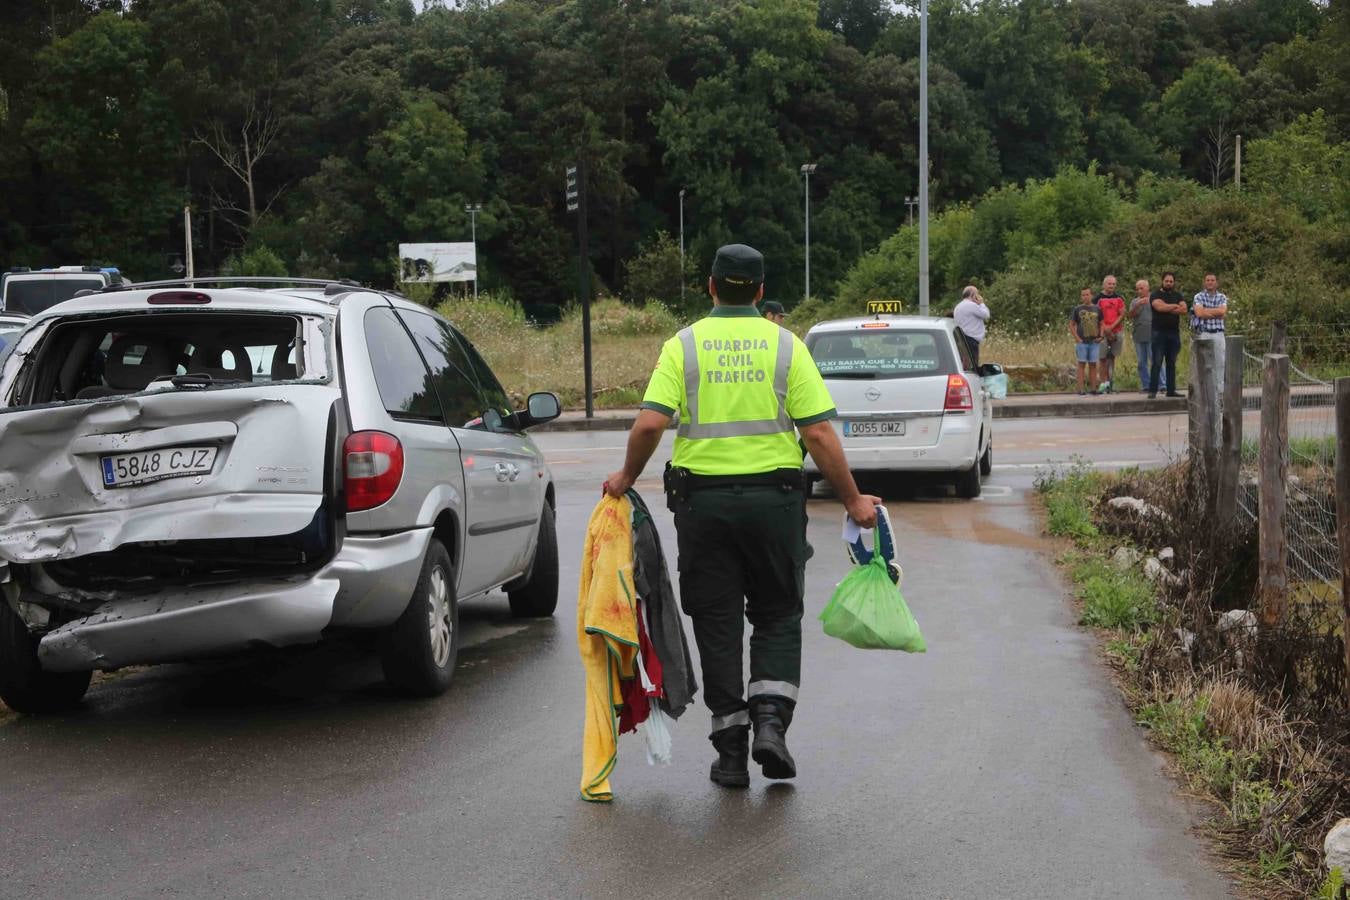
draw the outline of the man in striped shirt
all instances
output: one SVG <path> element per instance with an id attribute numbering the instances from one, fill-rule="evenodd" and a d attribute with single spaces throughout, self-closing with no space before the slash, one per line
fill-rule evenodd
<path id="1" fill-rule="evenodd" d="M 1211 272 L 1204 275 L 1204 289 L 1194 295 L 1191 311 L 1191 324 L 1195 338 L 1212 342 L 1215 367 L 1215 406 L 1221 411 L 1225 375 L 1226 351 L 1225 319 L 1228 309 L 1228 297 L 1218 290 L 1218 278 Z M 1221 417 L 1216 415 L 1216 426 L 1221 427 Z"/>

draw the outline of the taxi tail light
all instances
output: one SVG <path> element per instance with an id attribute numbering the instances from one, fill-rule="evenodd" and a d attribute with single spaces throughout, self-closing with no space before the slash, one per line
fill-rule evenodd
<path id="1" fill-rule="evenodd" d="M 944 411 L 968 411 L 973 409 L 973 396 L 967 379 L 959 374 L 949 374 L 944 407 Z"/>
<path id="2" fill-rule="evenodd" d="M 378 431 L 360 431 L 347 436 L 343 446 L 346 511 L 353 512 L 374 508 L 388 501 L 398 488 L 404 469 L 404 454 L 400 441 L 392 435 Z"/>

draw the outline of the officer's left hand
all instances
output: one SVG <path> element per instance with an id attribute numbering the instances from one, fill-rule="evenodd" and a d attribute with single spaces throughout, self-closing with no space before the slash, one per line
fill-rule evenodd
<path id="1" fill-rule="evenodd" d="M 604 492 L 615 498 L 621 498 L 633 484 L 633 480 L 626 475 L 622 469 L 609 475 L 603 486 Z"/>

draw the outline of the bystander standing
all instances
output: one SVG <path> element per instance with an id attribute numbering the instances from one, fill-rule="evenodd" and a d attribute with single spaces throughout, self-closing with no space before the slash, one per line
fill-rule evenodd
<path id="1" fill-rule="evenodd" d="M 1150 303 L 1152 310 L 1152 359 L 1148 384 L 1149 398 L 1155 398 L 1160 386 L 1160 375 L 1165 364 L 1165 380 L 1163 384 L 1167 397 L 1177 397 L 1176 361 L 1180 348 L 1180 317 L 1187 314 L 1188 308 L 1180 291 L 1176 289 L 1176 278 L 1174 272 L 1163 272 L 1161 289 L 1151 292 Z"/>
<path id="2" fill-rule="evenodd" d="M 1215 408 L 1221 414 L 1215 418 L 1216 428 L 1221 421 L 1223 393 L 1226 365 L 1226 344 L 1225 321 L 1229 300 L 1219 289 L 1217 274 L 1210 272 L 1204 275 L 1204 289 L 1194 295 L 1191 307 L 1191 325 L 1196 338 L 1211 342 L 1213 346 L 1214 369 L 1215 375 L 1213 387 L 1215 395 Z"/>
<path id="3" fill-rule="evenodd" d="M 1071 311 L 1069 323 L 1069 333 L 1075 339 L 1078 395 L 1085 395 L 1084 378 L 1086 369 L 1090 390 L 1095 393 L 1098 387 L 1098 363 L 1101 347 L 1102 335 L 1101 310 L 1093 301 L 1093 294 L 1090 288 L 1084 288 L 1080 294 L 1080 304 Z"/>
<path id="4" fill-rule="evenodd" d="M 1150 381 L 1152 326 L 1152 312 L 1149 281 L 1140 278 L 1135 284 L 1136 296 L 1131 300 L 1128 315 L 1132 322 L 1132 336 L 1136 353 L 1137 369 L 1141 393 L 1148 393 Z"/>
<path id="5" fill-rule="evenodd" d="M 986 333 L 986 324 L 992 315 L 976 286 L 970 285 L 963 290 L 962 299 L 953 310 L 953 316 L 958 327 L 964 336 L 974 364 L 978 369 L 980 348 Z"/>
<path id="6" fill-rule="evenodd" d="M 1101 311 L 1101 360 L 1099 366 L 1102 393 L 1112 392 L 1115 359 L 1120 356 L 1123 344 L 1122 334 L 1125 320 L 1126 303 L 1117 290 L 1117 279 L 1113 274 L 1103 278 L 1102 291 L 1092 298 Z"/>

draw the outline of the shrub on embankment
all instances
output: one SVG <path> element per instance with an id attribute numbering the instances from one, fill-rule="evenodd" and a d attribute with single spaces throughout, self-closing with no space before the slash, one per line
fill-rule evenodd
<path id="1" fill-rule="evenodd" d="M 1256 607 L 1256 534 L 1252 526 L 1216 531 L 1184 462 L 1163 470 L 1106 475 L 1081 467 L 1037 475 L 1051 533 L 1073 539 L 1075 547 L 1065 558 L 1082 605 L 1081 624 L 1098 629 L 1128 705 L 1160 746 L 1172 753 L 1181 778 L 1192 792 L 1215 803 L 1206 828 L 1259 896 L 1306 898 L 1328 883 L 1321 856 L 1322 840 L 1333 823 L 1350 812 L 1350 713 L 1343 693 L 1344 663 L 1337 606 L 1316 592 L 1298 592 L 1278 629 L 1258 629 L 1251 608 Z"/>

